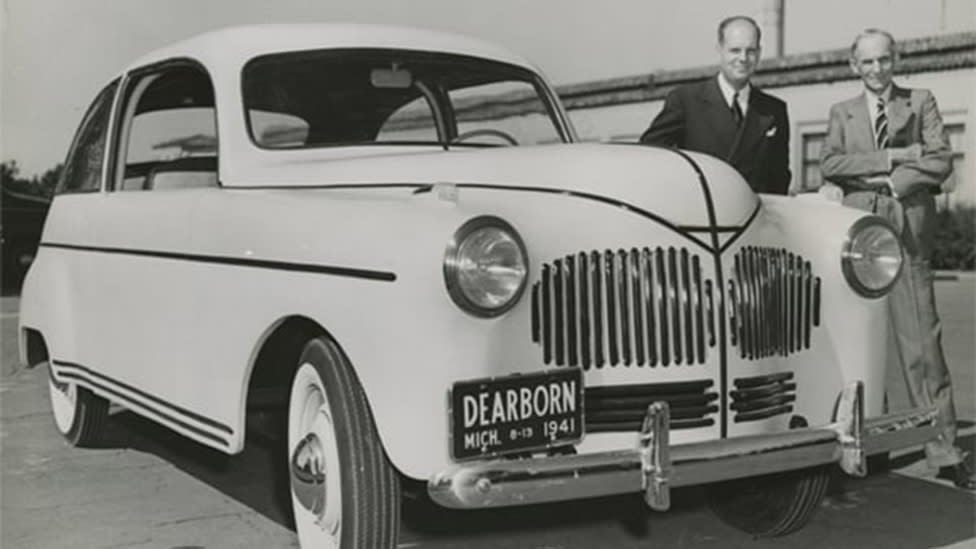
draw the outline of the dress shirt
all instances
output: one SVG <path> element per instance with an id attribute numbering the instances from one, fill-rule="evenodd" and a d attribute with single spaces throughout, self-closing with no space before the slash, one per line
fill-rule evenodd
<path id="1" fill-rule="evenodd" d="M 879 114 L 878 104 L 879 100 L 883 100 L 887 114 L 890 97 L 891 85 L 878 94 L 869 89 L 865 88 L 865 98 L 870 116 L 870 124 L 875 141 L 877 143 L 877 133 L 875 127 L 875 122 Z M 891 181 L 890 176 L 884 176 L 883 180 L 891 190 L 893 197 L 897 198 L 898 196 Z M 888 172 L 890 173 L 893 167 L 890 152 L 886 153 Z M 889 144 L 891 137 L 890 115 L 889 117 L 888 134 Z"/>
<path id="2" fill-rule="evenodd" d="M 734 88 L 725 78 L 723 74 L 719 73 L 717 77 L 719 86 L 727 106 L 732 110 L 732 100 L 736 92 Z M 751 88 L 751 84 L 747 83 L 742 89 L 738 91 L 738 102 L 744 118 L 747 114 L 749 96 Z"/>

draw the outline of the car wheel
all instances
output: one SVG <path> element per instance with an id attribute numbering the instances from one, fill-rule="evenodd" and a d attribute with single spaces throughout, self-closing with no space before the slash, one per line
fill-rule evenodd
<path id="1" fill-rule="evenodd" d="M 313 548 L 362 548 L 367 549 L 395 547 L 399 529 L 400 509 L 399 482 L 384 453 L 364 394 L 351 366 L 334 343 L 324 338 L 316 338 L 306 343 L 291 385 L 288 414 L 288 453 L 290 488 L 296 528 L 301 547 Z"/>
<path id="2" fill-rule="evenodd" d="M 821 466 L 813 468 L 722 482 L 708 487 L 709 503 L 715 513 L 728 524 L 757 537 L 772 537 L 786 535 L 798 530 L 807 524 L 820 506 L 827 491 L 830 475 L 828 466 Z"/>
<path id="3" fill-rule="evenodd" d="M 59 431 L 72 445 L 79 447 L 93 447 L 100 441 L 108 419 L 108 401 L 73 382 L 56 380 L 49 366 L 48 370 L 49 394 L 55 423 Z"/>

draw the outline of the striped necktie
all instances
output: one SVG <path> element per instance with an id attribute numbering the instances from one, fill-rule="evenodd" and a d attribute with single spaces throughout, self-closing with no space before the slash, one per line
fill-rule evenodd
<path id="1" fill-rule="evenodd" d="M 877 109 L 877 114 L 874 125 L 877 149 L 882 150 L 888 147 L 888 122 L 885 109 L 885 103 L 882 98 L 878 98 Z"/>
<path id="2" fill-rule="evenodd" d="M 731 108 L 734 121 L 737 127 L 742 124 L 744 117 L 741 107 L 738 100 L 739 96 L 739 92 L 735 91 L 732 100 Z"/>

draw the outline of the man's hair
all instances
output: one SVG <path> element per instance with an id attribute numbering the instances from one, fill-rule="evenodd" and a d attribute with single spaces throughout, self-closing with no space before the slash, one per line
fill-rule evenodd
<path id="1" fill-rule="evenodd" d="M 747 22 L 752 25 L 756 32 L 757 36 L 757 44 L 761 44 L 761 38 L 762 34 L 759 26 L 753 18 L 742 15 L 737 15 L 735 16 L 727 17 L 720 22 L 717 29 L 717 36 L 719 45 L 724 43 L 724 31 L 728 25 L 737 21 L 742 21 Z"/>
<path id="2" fill-rule="evenodd" d="M 852 43 L 850 50 L 850 56 L 853 60 L 855 56 L 858 44 L 864 37 L 880 35 L 886 37 L 889 42 L 890 50 L 893 55 L 897 54 L 896 42 L 892 34 L 886 30 L 875 28 L 867 28 L 857 35 Z"/>

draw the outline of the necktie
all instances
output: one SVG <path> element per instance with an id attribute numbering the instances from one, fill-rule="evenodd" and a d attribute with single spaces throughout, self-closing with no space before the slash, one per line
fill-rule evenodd
<path id="1" fill-rule="evenodd" d="M 734 122 L 737 126 L 741 125 L 744 117 L 741 107 L 738 100 L 739 94 L 737 90 L 732 97 L 732 101 L 731 108 Z"/>
<path id="2" fill-rule="evenodd" d="M 888 123 L 885 108 L 885 103 L 883 99 L 879 97 L 877 105 L 877 116 L 874 123 L 877 149 L 880 150 L 887 148 L 888 144 L 888 136 L 887 131 Z"/>

